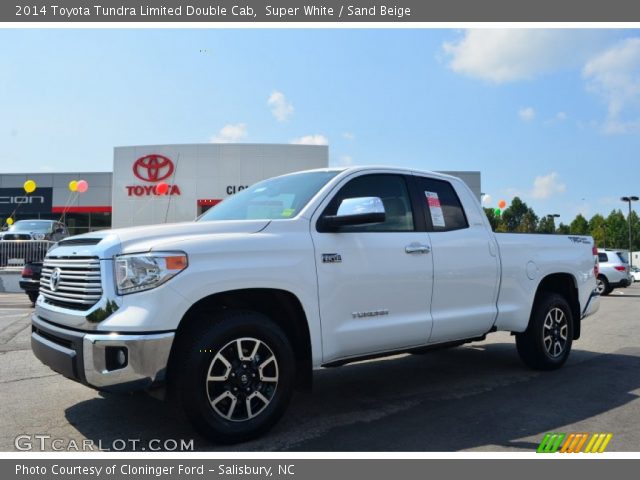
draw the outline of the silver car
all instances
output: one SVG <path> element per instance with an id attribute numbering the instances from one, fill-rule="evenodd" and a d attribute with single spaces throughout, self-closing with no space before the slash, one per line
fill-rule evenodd
<path id="1" fill-rule="evenodd" d="M 625 288 L 631 284 L 630 278 L 629 266 L 624 257 L 621 251 L 598 249 L 599 265 L 599 274 L 597 280 L 597 290 L 601 295 L 606 296 L 615 288 Z"/>

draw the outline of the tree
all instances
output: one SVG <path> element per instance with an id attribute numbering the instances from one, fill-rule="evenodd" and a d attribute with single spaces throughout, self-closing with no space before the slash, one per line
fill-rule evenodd
<path id="1" fill-rule="evenodd" d="M 571 234 L 580 235 L 589 235 L 590 229 L 589 223 L 586 219 L 582 214 L 578 214 L 575 218 L 571 223 L 569 228 Z"/>
<path id="2" fill-rule="evenodd" d="M 607 234 L 607 248 L 628 249 L 628 229 L 627 222 L 621 210 L 615 208 L 609 215 L 606 220 Z"/>
<path id="3" fill-rule="evenodd" d="M 573 233 L 571 230 L 570 226 L 565 224 L 561 222 L 557 228 L 557 232 L 558 234 L 567 235 Z M 588 228 L 588 223 L 587 225 L 587 230 Z M 588 234 L 588 231 L 587 233 L 584 234 Z M 586 218 L 585 221 L 586 223 Z"/>
<path id="4" fill-rule="evenodd" d="M 530 207 L 518 197 L 514 197 L 510 206 L 506 208 L 502 214 L 502 222 L 505 226 L 508 232 L 519 232 L 523 231 L 527 232 L 531 232 L 535 231 L 535 224 L 537 226 L 538 218 Z M 525 223 L 525 215 L 530 214 Z M 533 225 L 533 229 L 531 231 L 531 225 Z M 520 226 L 526 224 L 522 227 Z"/>
<path id="5" fill-rule="evenodd" d="M 554 217 L 550 216 L 546 216 L 541 218 L 537 228 L 538 233 L 543 233 L 550 234 L 555 233 L 555 226 Z"/>
<path id="6" fill-rule="evenodd" d="M 632 210 L 630 219 L 632 232 L 632 251 L 636 251 L 640 250 L 640 219 L 635 211 Z"/>
<path id="7" fill-rule="evenodd" d="M 596 246 L 602 248 L 607 248 L 606 221 L 601 214 L 595 214 L 589 221 L 589 233 L 594 239 Z"/>
<path id="8" fill-rule="evenodd" d="M 532 210 L 525 213 L 519 226 L 517 227 L 516 231 L 523 233 L 533 233 L 536 231 L 537 223 L 537 217 Z"/>
<path id="9" fill-rule="evenodd" d="M 500 217 L 495 215 L 495 213 L 494 209 L 484 207 L 483 209 L 491 225 L 493 231 L 497 231 L 496 230 L 500 222 Z"/>

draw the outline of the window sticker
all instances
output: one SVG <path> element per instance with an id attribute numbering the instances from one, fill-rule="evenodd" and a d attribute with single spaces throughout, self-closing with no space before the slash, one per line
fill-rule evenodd
<path id="1" fill-rule="evenodd" d="M 287 208 L 289 209 L 284 209 L 281 214 L 282 217 L 286 217 L 286 218 L 290 217 L 295 213 L 295 209 L 291 208 Z"/>
<path id="2" fill-rule="evenodd" d="M 445 221 L 440 201 L 437 193 L 428 191 L 425 191 L 426 200 L 428 205 L 431 217 L 433 227 L 445 227 Z"/>

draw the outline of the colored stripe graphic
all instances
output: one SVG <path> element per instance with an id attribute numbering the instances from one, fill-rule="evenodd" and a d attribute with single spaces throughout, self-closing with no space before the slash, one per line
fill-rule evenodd
<path id="1" fill-rule="evenodd" d="M 562 433 L 547 433 L 544 437 L 537 449 L 537 453 L 580 453 L 586 442 L 586 447 L 583 453 L 603 453 L 614 435 L 611 433 L 596 433 L 592 434 L 583 432 L 584 433 L 572 433 L 568 434 Z"/>
<path id="2" fill-rule="evenodd" d="M 570 434 L 560 450 L 560 453 L 577 453 L 581 451 L 582 447 L 586 441 L 589 437 L 589 433 L 573 433 Z"/>
<path id="3" fill-rule="evenodd" d="M 603 453 L 606 447 L 610 441 L 613 435 L 610 433 L 598 433 L 593 435 L 586 448 L 584 453 Z"/>
<path id="4" fill-rule="evenodd" d="M 555 453 L 558 449 L 562 441 L 566 435 L 565 433 L 547 433 L 540 444 L 537 450 L 537 453 Z"/>

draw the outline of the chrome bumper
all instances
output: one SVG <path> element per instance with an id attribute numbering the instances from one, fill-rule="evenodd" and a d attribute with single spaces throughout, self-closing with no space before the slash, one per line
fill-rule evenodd
<path id="1" fill-rule="evenodd" d="M 49 367 L 67 377 L 100 390 L 119 391 L 128 391 L 142 389 L 161 383 L 165 380 L 171 347 L 175 336 L 174 332 L 138 334 L 98 333 L 86 333 L 62 328 L 45 321 L 34 314 L 32 318 L 32 330 L 31 341 L 32 349 L 36 357 Z M 114 360 L 120 350 L 125 361 L 122 365 Z"/>

